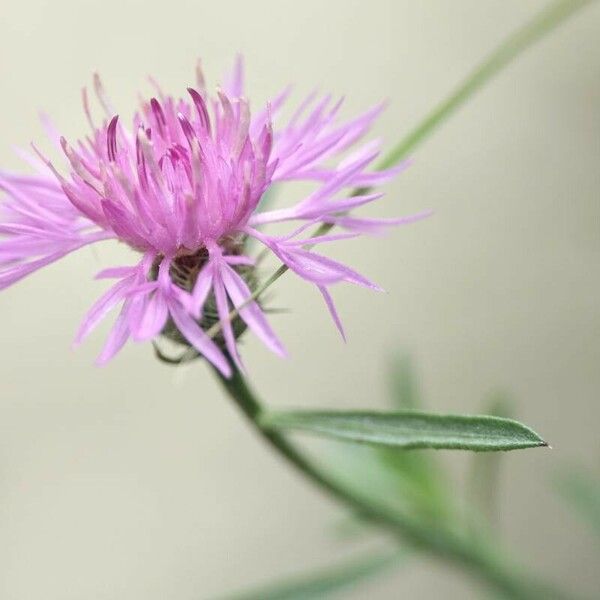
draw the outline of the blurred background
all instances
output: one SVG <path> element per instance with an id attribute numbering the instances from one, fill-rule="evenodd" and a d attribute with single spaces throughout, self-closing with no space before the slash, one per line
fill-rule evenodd
<path id="1" fill-rule="evenodd" d="M 371 215 L 401 215 L 434 208 L 433 218 L 382 237 L 335 245 L 331 254 L 384 286 L 385 295 L 343 285 L 333 290 L 349 339 L 342 344 L 316 291 L 293 277 L 283 277 L 273 288 L 272 304 L 292 311 L 271 317 L 292 358 L 281 362 L 248 336 L 243 353 L 253 382 L 268 403 L 282 407 L 384 407 L 387 358 L 399 348 L 413 356 L 429 408 L 441 412 L 478 412 L 488 394 L 503 388 L 515 399 L 519 418 L 537 430 L 554 448 L 510 453 L 504 460 L 499 519 L 505 541 L 527 566 L 581 592 L 593 595 L 600 585 L 595 541 L 557 498 L 550 483 L 556 470 L 578 464 L 597 470 L 599 460 L 600 320 L 598 261 L 600 254 L 600 5 L 582 11 L 516 61 L 414 153 L 414 165 L 394 182 Z M 92 366 L 108 326 L 75 352 L 70 345 L 81 318 L 106 284 L 92 280 L 96 271 L 122 262 L 128 251 L 110 243 L 81 251 L 0 293 L 0 597 L 7 600 L 207 598 L 339 560 L 355 548 L 332 531 L 343 511 L 294 473 L 254 437 L 203 364 L 176 369 L 157 363 L 149 345 L 129 345 L 107 368 Z M 346 117 L 386 97 L 390 106 L 375 130 L 391 147 L 495 45 L 546 3 L 532 0 L 388 1 L 329 0 L 231 2 L 100 0 L 3 0 L 0 14 L 1 166 L 22 169 L 10 146 L 44 138 L 36 116 L 40 108 L 50 114 L 69 139 L 86 132 L 79 91 L 98 69 L 115 104 L 130 115 L 139 92 L 152 93 L 145 77 L 150 73 L 177 96 L 192 82 L 195 57 L 202 56 L 211 86 L 215 84 L 240 50 L 247 60 L 249 94 L 256 108 L 291 81 L 297 100 L 315 87 L 346 97 Z M 416 560 L 345 597 L 475 598 L 472 582 L 434 561 Z M 466 456 L 447 453 L 443 456 L 462 488 Z"/>

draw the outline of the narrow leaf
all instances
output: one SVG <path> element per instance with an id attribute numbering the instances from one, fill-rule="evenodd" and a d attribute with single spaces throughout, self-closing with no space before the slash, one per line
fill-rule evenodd
<path id="1" fill-rule="evenodd" d="M 401 555 L 397 553 L 392 554 L 371 556 L 359 560 L 355 560 L 347 564 L 314 573 L 307 574 L 286 582 L 279 583 L 262 589 L 229 597 L 233 600 L 309 600 L 325 598 L 335 593 L 352 587 L 358 583 L 381 572 L 385 569 L 397 564 Z"/>
<path id="2" fill-rule="evenodd" d="M 468 479 L 468 495 L 474 510 L 469 511 L 474 529 L 476 530 L 480 527 L 482 518 L 486 525 L 495 525 L 497 514 L 496 504 L 500 477 L 500 469 L 502 457 L 500 454 L 477 454 L 472 457 L 471 467 Z M 501 394 L 495 394 L 483 407 L 486 414 L 504 418 L 512 417 L 513 411 L 512 404 L 506 396 Z"/>
<path id="3" fill-rule="evenodd" d="M 406 411 L 394 413 L 327 411 L 293 411 L 268 413 L 261 417 L 261 425 L 265 428 L 299 430 L 326 437 L 354 442 L 408 449 L 426 448 L 441 449 L 457 449 L 479 451 L 510 450 L 541 446 L 548 446 L 546 442 L 525 425 L 513 420 L 490 416 L 443 415 L 414 411 Z"/>
<path id="4" fill-rule="evenodd" d="M 571 469 L 561 474 L 557 479 L 556 486 L 559 492 L 575 512 L 579 514 L 594 531 L 600 537 L 600 482 L 594 479 L 591 474 L 579 469 Z"/>
<path id="5" fill-rule="evenodd" d="M 389 385 L 393 403 L 399 409 L 419 409 L 422 405 L 415 374 L 411 358 L 407 355 L 400 355 L 392 360 L 390 371 Z"/>
<path id="6" fill-rule="evenodd" d="M 412 513 L 429 520 L 444 520 L 450 511 L 452 503 L 446 488 L 444 474 L 431 452 L 406 451 L 401 447 L 380 446 L 375 448 L 375 457 L 379 462 L 384 472 L 394 485 L 395 492 L 399 499 Z"/>
<path id="7" fill-rule="evenodd" d="M 410 506 L 411 511 L 429 519 L 442 519 L 446 517 L 452 502 L 446 492 L 446 486 L 440 466 L 431 452 L 408 452 L 396 447 L 377 447 L 375 451 L 375 455 L 390 479 L 394 481 L 398 496 L 402 497 L 403 501 Z M 389 373 L 389 391 L 391 403 L 395 410 L 421 410 L 424 405 L 421 396 L 414 363 L 410 355 L 398 353 L 392 357 Z"/>

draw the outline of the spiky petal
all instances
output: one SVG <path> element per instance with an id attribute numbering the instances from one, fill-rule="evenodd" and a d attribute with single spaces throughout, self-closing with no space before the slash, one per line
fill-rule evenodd
<path id="1" fill-rule="evenodd" d="M 86 90 L 83 94 L 84 108 L 92 133 L 73 145 L 59 135 L 47 116 L 42 119 L 47 133 L 69 162 L 70 172 L 62 173 L 40 152 L 24 154 L 38 173 L 29 177 L 0 171 L 0 189 L 4 194 L 0 210 L 0 289 L 85 245 L 114 238 L 140 252 L 139 264 L 103 270 L 98 276 L 117 280 L 88 312 L 75 339 L 79 344 L 111 310 L 121 308 L 98 362 L 104 363 L 114 356 L 128 340 L 145 341 L 159 336 L 171 323 L 183 338 L 227 377 L 231 372 L 231 360 L 242 369 L 234 328 L 228 316 L 232 308 L 269 349 L 283 356 L 285 351 L 253 296 L 247 273 L 254 273 L 253 259 L 246 254 L 245 238 L 254 237 L 299 276 L 318 287 L 341 334 L 343 330 L 328 288 L 341 280 L 374 289 L 379 288 L 353 270 L 306 248 L 378 230 L 403 220 L 374 220 L 355 216 L 351 211 L 380 199 L 381 193 L 350 194 L 351 188 L 382 185 L 398 173 L 404 166 L 378 172 L 369 170 L 379 151 L 377 141 L 353 147 L 365 136 L 384 107 L 378 105 L 349 121 L 341 122 L 338 117 L 342 103 L 312 95 L 302 102 L 288 123 L 279 128 L 273 123 L 289 92 L 285 90 L 253 118 L 244 95 L 244 73 L 240 57 L 231 76 L 213 98 L 207 96 L 202 70 L 197 68 L 197 84 L 182 100 L 165 95 L 155 83 L 159 96 L 143 101 L 129 128 L 116 115 L 98 76 L 94 76 L 94 89 L 106 119 L 96 126 Z M 293 206 L 259 213 L 259 201 L 274 183 L 304 179 L 318 184 L 315 190 Z M 215 307 L 224 343 L 220 346 L 206 334 L 203 318 L 209 300 Z M 308 228 L 323 223 L 339 224 L 351 232 L 311 238 L 304 235 Z M 267 224 L 294 220 L 302 224 L 287 236 L 271 236 L 261 228 Z"/>

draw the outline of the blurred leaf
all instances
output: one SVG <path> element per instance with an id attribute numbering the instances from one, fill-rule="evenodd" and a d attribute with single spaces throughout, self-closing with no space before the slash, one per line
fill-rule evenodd
<path id="1" fill-rule="evenodd" d="M 585 472 L 581 469 L 569 469 L 560 474 L 556 479 L 556 486 L 558 491 L 576 513 L 585 520 L 588 525 L 593 528 L 596 534 L 600 536 L 600 482 L 589 473 Z"/>
<path id="2" fill-rule="evenodd" d="M 349 588 L 362 581 L 400 563 L 400 559 L 406 554 L 397 552 L 393 554 L 371 556 L 359 560 L 355 560 L 347 564 L 314 573 L 309 573 L 294 579 L 247 593 L 243 593 L 230 597 L 233 600 L 307 600 L 320 599 Z"/>
<path id="3" fill-rule="evenodd" d="M 420 409 L 422 405 L 412 361 L 409 355 L 401 355 L 393 359 L 390 371 L 390 388 L 391 398 L 395 407 L 402 409 Z"/>
<path id="4" fill-rule="evenodd" d="M 479 451 L 510 450 L 541 446 L 548 446 L 546 442 L 525 425 L 512 420 L 489 416 L 442 415 L 415 411 L 408 411 L 393 413 L 381 413 L 369 411 L 291 411 L 268 413 L 261 417 L 261 424 L 266 428 L 300 430 L 326 437 L 354 442 L 408 449 L 424 448 L 447 449 L 457 449 Z"/>
<path id="5" fill-rule="evenodd" d="M 355 493 L 375 504 L 385 506 L 396 513 L 437 527 L 452 508 L 444 489 L 441 485 L 429 484 L 429 480 L 420 474 L 414 475 L 410 466 L 407 470 L 400 467 L 401 461 L 410 455 L 409 459 L 428 451 L 407 450 L 362 444 L 332 444 L 320 449 L 318 453 L 318 459 L 333 477 Z M 346 531 L 361 532 L 358 525 L 351 530 L 348 524 Z M 360 514 L 356 514 L 352 518 L 360 520 Z M 364 528 L 364 534 L 369 534 L 369 528 Z"/>
<path id="6" fill-rule="evenodd" d="M 338 478 L 343 480 L 346 485 L 371 499 L 405 515 L 409 514 L 430 524 L 438 525 L 454 513 L 454 503 L 448 492 L 444 475 L 432 451 L 424 450 L 410 450 L 388 446 L 371 446 L 355 444 L 351 446 L 345 445 L 341 448 L 328 446 L 326 453 L 320 452 L 319 459 L 331 459 L 330 469 L 334 469 Z M 409 355 L 397 353 L 388 361 L 387 371 L 390 403 L 395 409 L 411 409 L 421 405 L 413 363 Z M 355 517 L 344 522 L 344 528 L 339 527 L 337 531 L 348 534 L 344 537 L 355 537 L 372 531 Z"/>
<path id="7" fill-rule="evenodd" d="M 470 506 L 477 514 L 471 514 L 471 522 L 478 528 L 482 517 L 489 524 L 493 524 L 496 516 L 496 503 L 498 490 L 500 467 L 502 455 L 497 453 L 477 454 L 473 456 L 469 480 L 469 494 Z M 483 407 L 486 414 L 504 418 L 511 418 L 514 414 L 512 404 L 506 396 L 497 394 L 488 401 Z"/>
<path id="8" fill-rule="evenodd" d="M 373 524 L 361 519 L 360 515 L 356 514 L 352 514 L 350 515 L 338 520 L 334 523 L 333 530 L 335 534 L 339 539 L 346 540 L 351 540 L 379 530 L 374 528 Z"/>
<path id="9" fill-rule="evenodd" d="M 443 477 L 438 465 L 428 451 L 407 450 L 400 448 L 384 447 L 376 449 L 376 456 L 395 486 L 397 494 L 403 496 L 403 501 L 412 513 L 428 519 L 438 520 L 449 515 L 451 507 Z"/>
<path id="10" fill-rule="evenodd" d="M 397 493 L 402 495 L 404 502 L 413 513 L 429 519 L 433 518 L 437 520 L 448 516 L 451 506 L 441 469 L 431 452 L 423 451 L 408 451 L 396 448 L 385 447 L 377 449 L 376 456 L 386 471 L 388 477 L 394 481 Z M 389 371 L 389 387 L 392 406 L 397 409 L 404 410 L 421 409 L 424 404 L 422 400 L 412 358 L 407 354 L 398 354 L 392 359 Z"/>
<path id="11" fill-rule="evenodd" d="M 486 57 L 448 97 L 439 104 L 383 158 L 378 168 L 383 169 L 391 167 L 402 160 L 462 105 L 515 58 L 530 46 L 559 25 L 578 10 L 589 4 L 592 0 L 558 0 L 550 4 L 533 17 L 533 19 L 507 37 L 493 52 Z"/>

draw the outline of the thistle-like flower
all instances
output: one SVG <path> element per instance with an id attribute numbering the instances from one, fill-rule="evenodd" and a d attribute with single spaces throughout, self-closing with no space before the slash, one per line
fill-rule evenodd
<path id="1" fill-rule="evenodd" d="M 82 99 L 92 134 L 73 145 L 58 135 L 49 121 L 44 119 L 48 133 L 69 161 L 70 173 L 61 173 L 40 153 L 26 155 L 38 174 L 26 176 L 0 171 L 0 189 L 4 191 L 0 212 L 0 290 L 83 246 L 112 238 L 124 242 L 141 254 L 138 264 L 105 269 L 97 277 L 117 280 L 88 312 L 75 339 L 80 343 L 113 308 L 122 307 L 98 361 L 104 364 L 120 350 L 129 338 L 139 342 L 163 335 L 197 350 L 227 377 L 231 372 L 230 359 L 241 369 L 236 340 L 247 326 L 273 351 L 283 356 L 284 350 L 252 294 L 258 282 L 253 258 L 247 253 L 247 239 L 255 238 L 301 278 L 318 286 L 338 328 L 343 333 L 328 287 L 340 280 L 376 289 L 375 285 L 351 269 L 306 248 L 374 231 L 391 224 L 406 223 L 416 217 L 386 220 L 357 217 L 350 211 L 380 198 L 382 193 L 350 193 L 353 188 L 373 188 L 391 179 L 403 166 L 381 171 L 368 170 L 378 153 L 378 144 L 370 141 L 348 152 L 367 133 L 383 107 L 378 105 L 352 120 L 340 124 L 336 118 L 341 102 L 332 105 L 331 99 L 310 95 L 280 130 L 272 124 L 289 93 L 283 92 L 254 117 L 243 94 L 243 68 L 239 60 L 228 83 L 212 99 L 206 92 L 202 71 L 197 68 L 197 84 L 186 99 L 176 99 L 157 89 L 157 97 L 143 102 L 129 129 L 117 118 L 96 76 L 93 85 L 106 119 L 98 126 L 92 118 L 86 89 Z M 274 183 L 297 180 L 313 181 L 317 188 L 293 207 L 259 212 L 260 200 Z M 285 220 L 299 223 L 289 235 L 277 236 L 266 233 L 263 226 Z M 338 224 L 346 232 L 310 237 L 307 229 L 316 224 Z M 206 330 L 218 321 L 221 331 L 217 337 L 207 335 Z M 231 309 L 238 309 L 239 317 L 230 320 Z"/>

